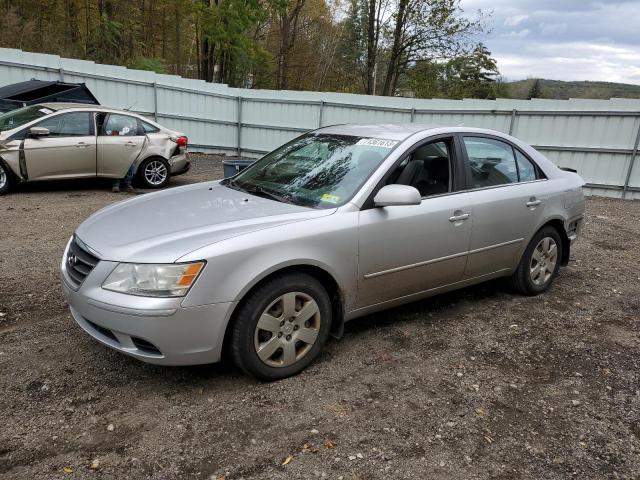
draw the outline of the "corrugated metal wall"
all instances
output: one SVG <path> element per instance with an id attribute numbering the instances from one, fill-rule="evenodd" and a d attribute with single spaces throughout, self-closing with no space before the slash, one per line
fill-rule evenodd
<path id="1" fill-rule="evenodd" d="M 640 198 L 640 166 L 636 160 L 640 138 L 640 100 L 617 99 L 605 100 L 482 100 L 431 100 L 366 96 L 350 94 L 239 89 L 201 81 L 85 61 L 0 48 L 0 86 L 34 78 L 86 83 L 101 103 L 118 108 L 126 108 L 154 117 L 163 124 L 188 134 L 192 149 L 255 156 L 268 151 L 302 133 L 322 125 L 353 122 L 413 122 L 434 125 L 467 125 L 493 129 L 512 134 L 533 145 L 558 165 L 576 169 L 590 185 L 586 193 L 616 197 Z"/>

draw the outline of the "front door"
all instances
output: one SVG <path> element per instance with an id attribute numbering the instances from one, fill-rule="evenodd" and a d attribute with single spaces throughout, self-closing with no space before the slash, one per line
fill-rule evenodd
<path id="1" fill-rule="evenodd" d="M 47 128 L 50 135 L 33 137 L 27 133 L 24 142 L 24 156 L 27 173 L 29 180 L 89 177 L 96 175 L 96 139 L 94 133 L 93 120 L 90 112 L 70 112 L 50 117 L 33 126 Z"/>
<path id="2" fill-rule="evenodd" d="M 434 289 L 460 281 L 464 272 L 471 233 L 470 206 L 467 194 L 458 190 L 458 183 L 454 177 L 456 163 L 452 138 L 446 138 L 418 146 L 400 161 L 388 178 L 387 184 L 401 184 L 413 186 L 419 190 L 423 198 L 420 205 L 367 208 L 359 213 L 359 253 L 358 292 L 357 309 Z"/>
<path id="3" fill-rule="evenodd" d="M 98 114 L 97 161 L 97 172 L 99 176 L 114 178 L 124 178 L 131 165 L 135 162 L 143 148 L 146 137 L 143 131 L 138 125 L 137 118 L 123 114 L 102 114 Z"/>

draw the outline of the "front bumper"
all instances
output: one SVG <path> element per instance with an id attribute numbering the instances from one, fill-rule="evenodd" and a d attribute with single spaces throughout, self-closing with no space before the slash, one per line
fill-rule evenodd
<path id="1" fill-rule="evenodd" d="M 225 330 L 235 303 L 230 302 L 190 307 L 181 307 L 183 298 L 160 298 L 138 297 L 105 290 L 100 287 L 102 283 L 118 262 L 101 261 L 77 289 L 68 278 L 64 261 L 62 265 L 62 281 L 64 295 L 74 319 L 83 330 L 103 344 L 145 362 L 163 365 L 188 365 L 212 363 L 220 360 Z"/>

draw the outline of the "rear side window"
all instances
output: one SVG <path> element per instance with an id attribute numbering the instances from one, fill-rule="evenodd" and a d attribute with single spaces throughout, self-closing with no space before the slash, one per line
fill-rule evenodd
<path id="1" fill-rule="evenodd" d="M 464 142 L 467 153 L 471 175 L 472 188 L 482 188 L 518 182 L 518 170 L 513 149 L 509 144 L 499 141 L 487 138 L 473 137 L 464 137 Z"/>
<path id="2" fill-rule="evenodd" d="M 138 120 L 140 131 L 143 134 L 151 133 L 155 133 L 159 132 L 159 128 L 156 127 L 149 123 L 142 120 Z"/>
<path id="3" fill-rule="evenodd" d="M 138 128 L 137 119 L 131 116 L 115 114 L 109 114 L 102 128 L 101 135 L 106 136 L 134 136 L 138 135 Z"/>
<path id="4" fill-rule="evenodd" d="M 515 153 L 516 157 L 518 170 L 519 174 L 519 178 L 521 182 L 533 181 L 541 177 L 536 166 L 523 154 L 519 150 L 515 149 Z"/>
<path id="5" fill-rule="evenodd" d="M 64 137 L 81 136 L 89 136 L 93 135 L 93 122 L 90 112 L 72 112 L 51 117 L 42 121 L 35 126 L 49 129 L 50 136 Z"/>

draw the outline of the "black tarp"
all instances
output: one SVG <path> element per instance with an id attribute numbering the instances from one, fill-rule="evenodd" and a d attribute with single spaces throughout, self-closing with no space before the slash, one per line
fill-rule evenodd
<path id="1" fill-rule="evenodd" d="M 24 106 L 41 103 L 58 102 L 66 102 L 92 104 L 100 104 L 85 84 L 66 83 L 58 81 L 45 81 L 33 79 L 28 81 L 8 85 L 0 88 L 0 112 L 4 112 L 19 108 Z"/>

